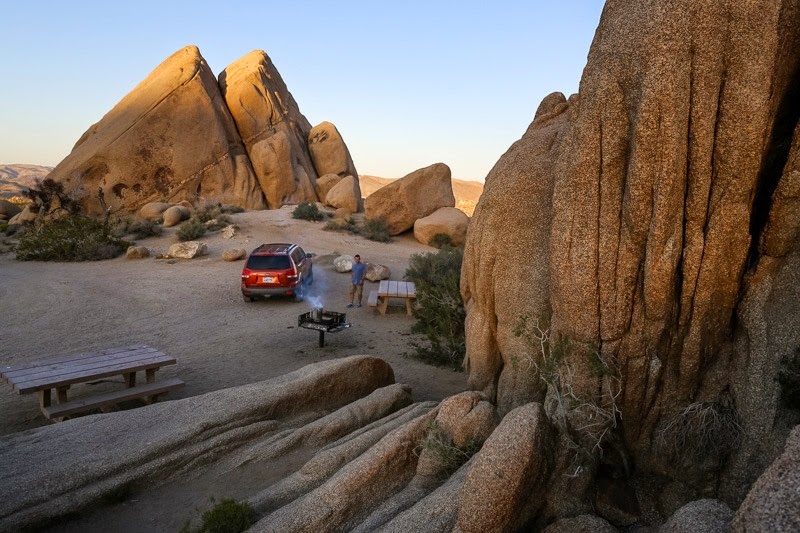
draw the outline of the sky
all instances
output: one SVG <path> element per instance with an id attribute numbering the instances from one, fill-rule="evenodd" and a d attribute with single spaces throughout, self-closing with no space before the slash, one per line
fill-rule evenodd
<path id="1" fill-rule="evenodd" d="M 194 43 L 216 75 L 250 50 L 263 49 L 271 58 L 311 126 L 327 120 L 335 124 L 347 144 L 359 174 L 396 178 L 439 161 L 450 166 L 453 178 L 482 181 L 499 157 L 524 133 L 542 99 L 551 92 L 576 93 L 603 5 L 602 0 L 520 1 L 403 1 L 312 1 L 250 2 L 116 1 L 0 0 L 3 27 L 0 48 L 0 164 L 36 164 L 54 166 L 67 156 L 78 138 L 172 53 Z"/>

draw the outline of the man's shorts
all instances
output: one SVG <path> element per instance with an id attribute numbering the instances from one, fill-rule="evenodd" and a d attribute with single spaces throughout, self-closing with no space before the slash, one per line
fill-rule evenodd
<path id="1" fill-rule="evenodd" d="M 358 298 L 359 302 L 362 298 L 363 292 L 363 285 L 351 284 L 350 287 L 349 294 L 351 297 L 355 295 Z"/>

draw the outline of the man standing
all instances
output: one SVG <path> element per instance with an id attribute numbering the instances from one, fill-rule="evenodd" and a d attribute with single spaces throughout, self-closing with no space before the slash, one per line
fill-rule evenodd
<path id="1" fill-rule="evenodd" d="M 357 303 L 356 307 L 362 307 L 363 286 L 364 280 L 367 272 L 367 268 L 361 261 L 360 255 L 355 255 L 352 271 L 351 285 L 349 291 L 349 295 L 350 303 L 346 306 L 349 308 L 353 308 L 354 296 L 357 296 Z"/>

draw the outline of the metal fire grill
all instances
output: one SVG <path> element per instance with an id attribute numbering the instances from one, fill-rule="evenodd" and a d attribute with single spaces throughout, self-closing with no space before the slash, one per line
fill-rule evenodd
<path id="1" fill-rule="evenodd" d="M 326 332 L 337 332 L 347 328 L 351 327 L 351 324 L 346 322 L 346 314 L 324 310 L 321 308 L 317 308 L 309 312 L 299 315 L 298 320 L 298 326 L 304 328 L 319 331 L 319 347 L 324 347 L 324 336 Z"/>

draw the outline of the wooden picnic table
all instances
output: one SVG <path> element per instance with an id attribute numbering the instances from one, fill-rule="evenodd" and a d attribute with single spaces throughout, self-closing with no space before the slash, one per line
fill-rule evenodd
<path id="1" fill-rule="evenodd" d="M 405 300 L 407 314 L 411 316 L 413 299 L 416 299 L 416 290 L 413 282 L 401 281 L 381 280 L 377 291 L 375 305 L 383 316 L 386 312 L 390 298 L 399 298 Z M 370 305 L 372 305 L 372 298 L 370 298 Z"/>
<path id="2" fill-rule="evenodd" d="M 52 357 L 23 363 L 17 365 L 0 367 L 0 376 L 21 394 L 37 393 L 41 410 L 46 418 L 60 420 L 67 416 L 109 406 L 130 399 L 141 398 L 149 403 L 159 394 L 183 387 L 185 382 L 176 378 L 155 382 L 155 372 L 163 366 L 177 363 L 176 359 L 144 344 L 109 349 L 96 352 Z M 67 401 L 67 392 L 72 384 L 91 382 L 102 378 L 122 375 L 126 388 L 72 401 Z M 136 374 L 139 370 L 145 372 L 145 383 L 136 385 Z M 57 404 L 53 404 L 53 390 Z"/>

